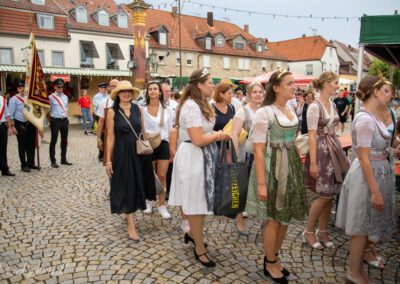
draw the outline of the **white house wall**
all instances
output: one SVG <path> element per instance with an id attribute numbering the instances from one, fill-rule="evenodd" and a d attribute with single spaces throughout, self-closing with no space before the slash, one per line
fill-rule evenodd
<path id="1" fill-rule="evenodd" d="M 291 72 L 301 74 L 307 75 L 307 65 L 312 64 L 313 66 L 313 74 L 310 76 L 320 76 L 318 75 L 322 73 L 322 65 L 321 61 L 300 61 L 296 62 L 289 62 L 289 67 Z"/>
<path id="2" fill-rule="evenodd" d="M 337 74 L 339 74 L 339 70 L 340 64 L 338 56 L 336 50 L 336 48 L 328 46 L 327 47 L 325 50 L 324 54 L 321 59 L 321 60 L 324 64 L 324 70 L 322 71 L 331 71 Z M 330 50 L 331 48 L 332 52 L 331 54 Z M 319 73 L 318 76 L 320 75 Z"/>

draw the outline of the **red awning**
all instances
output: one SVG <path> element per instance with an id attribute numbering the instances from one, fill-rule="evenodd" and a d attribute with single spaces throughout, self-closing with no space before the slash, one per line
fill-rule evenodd
<path id="1" fill-rule="evenodd" d="M 59 78 L 63 79 L 66 82 L 70 82 L 70 75 L 53 74 L 52 74 L 50 79 L 52 83 L 53 82 L 58 78 Z"/>

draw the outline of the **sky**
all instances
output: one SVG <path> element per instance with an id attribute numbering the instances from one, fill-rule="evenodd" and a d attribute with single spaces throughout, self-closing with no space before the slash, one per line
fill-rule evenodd
<path id="1" fill-rule="evenodd" d="M 337 40 L 353 46 L 358 46 L 360 30 L 360 21 L 357 19 L 330 20 L 324 19 L 324 20 L 312 18 L 303 19 L 261 15 L 257 15 L 249 12 L 255 11 L 265 13 L 300 16 L 327 17 L 360 17 L 364 14 L 369 15 L 392 15 L 396 9 L 400 12 L 400 0 L 336 0 L 332 1 L 320 0 L 279 0 L 275 1 L 265 0 L 188 0 L 181 0 L 182 10 L 182 14 L 205 17 L 209 11 L 213 12 L 215 20 L 219 20 L 228 21 L 242 27 L 247 23 L 250 29 L 250 33 L 256 37 L 266 38 L 270 41 L 280 41 L 300 37 L 304 34 L 310 36 L 315 34 L 323 36 L 326 40 Z M 145 0 L 147 3 L 152 5 L 154 9 L 171 10 L 171 6 L 177 5 L 177 0 Z M 205 7 L 204 4 L 240 10 L 244 10 L 248 12 L 226 11 L 223 9 L 209 7 Z M 130 3 L 130 0 L 115 0 L 116 3 Z M 203 6 L 193 3 L 192 2 L 203 4 Z"/>

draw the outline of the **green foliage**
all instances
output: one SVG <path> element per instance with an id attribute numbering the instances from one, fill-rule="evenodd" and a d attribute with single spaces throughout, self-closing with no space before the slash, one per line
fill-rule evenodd
<path id="1" fill-rule="evenodd" d="M 381 74 L 385 77 L 389 79 L 389 69 L 390 69 L 388 64 L 380 60 L 376 59 L 370 64 L 368 73 L 371 75 L 379 76 Z M 400 68 L 396 68 L 394 69 L 393 82 L 394 86 L 398 89 L 400 88 Z"/>

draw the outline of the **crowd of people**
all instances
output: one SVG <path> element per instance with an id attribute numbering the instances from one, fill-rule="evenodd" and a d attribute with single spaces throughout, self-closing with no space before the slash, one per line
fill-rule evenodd
<path id="1" fill-rule="evenodd" d="M 313 87 L 303 91 L 296 96 L 295 80 L 289 71 L 274 71 L 266 85 L 257 82 L 247 85 L 246 94 L 228 79 L 224 79 L 214 87 L 211 75 L 206 68 L 192 73 L 181 97 L 176 100 L 168 82 L 149 82 L 143 93 L 128 81 L 113 80 L 99 85 L 99 92 L 93 99 L 95 119 L 90 116 L 90 99 L 87 95 L 87 90 L 83 90 L 79 102 L 84 120 L 84 134 L 92 131 L 93 121 L 97 122 L 97 135 L 98 159 L 103 162 L 110 184 L 111 213 L 120 215 L 127 225 L 128 238 L 140 243 L 140 231 L 135 222 L 135 214 L 138 210 L 150 215 L 153 211 L 153 205 L 157 203 L 158 212 L 164 220 L 172 217 L 166 205 L 180 207 L 184 243 L 192 242 L 194 258 L 207 268 L 217 265 L 208 252 L 209 248 L 204 235 L 204 217 L 213 214 L 215 198 L 214 173 L 221 142 L 230 140 L 239 161 L 246 162 L 249 179 L 245 211 L 233 217 L 238 235 L 249 236 L 244 217 L 248 215 L 261 220 L 263 245 L 263 273 L 278 283 L 287 283 L 290 273 L 280 260 L 281 248 L 289 225 L 295 220 L 304 221 L 303 242 L 316 250 L 335 249 L 335 242 L 329 235 L 329 225 L 334 199 L 338 196 L 335 224 L 351 237 L 349 263 L 346 280 L 352 283 L 367 283 L 371 280 L 361 264 L 365 261 L 378 268 L 383 268 L 385 263 L 374 247 L 374 243 L 388 239 L 394 234 L 396 225 L 395 200 L 395 183 L 393 161 L 400 153 L 398 145 L 396 112 L 391 108 L 395 93 L 393 85 L 384 78 L 368 75 L 362 79 L 355 94 L 339 91 L 338 75 L 327 71 L 313 81 Z M 3 175 L 13 175 L 7 167 L 6 152 L 7 136 L 17 134 L 22 171 L 35 170 L 33 145 L 37 130 L 23 117 L 24 82 L 19 82 L 17 95 L 8 106 L 2 98 L 0 104 L 0 167 Z M 57 168 L 55 149 L 59 131 L 61 135 L 61 165 L 71 165 L 66 158 L 68 131 L 68 99 L 62 92 L 64 82 L 58 78 L 54 83 L 55 91 L 50 97 L 49 117 L 51 133 L 49 152 L 52 167 Z M 337 134 L 344 132 L 344 123 L 352 116 L 351 136 L 353 144 L 351 158 L 345 155 Z M 308 134 L 307 153 L 303 158 L 298 152 L 296 137 L 300 134 Z M 355 96 L 362 102 L 360 111 L 355 112 Z M 310 205 L 307 197 L 307 188 L 314 197 Z M 252 150 L 247 147 L 250 142 Z"/>

